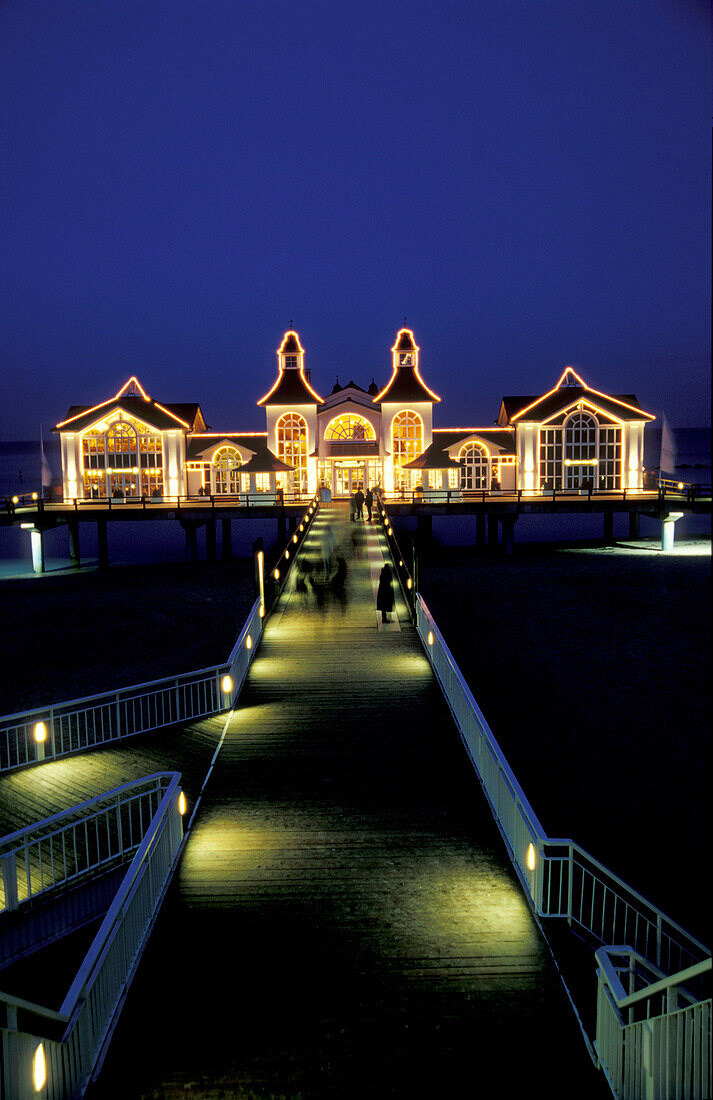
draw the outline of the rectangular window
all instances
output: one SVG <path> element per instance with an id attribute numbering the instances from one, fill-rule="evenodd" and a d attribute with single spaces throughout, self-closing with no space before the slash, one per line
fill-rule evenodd
<path id="1" fill-rule="evenodd" d="M 553 427 L 540 429 L 540 489 L 562 489 L 563 437 L 563 431 L 561 427 Z"/>

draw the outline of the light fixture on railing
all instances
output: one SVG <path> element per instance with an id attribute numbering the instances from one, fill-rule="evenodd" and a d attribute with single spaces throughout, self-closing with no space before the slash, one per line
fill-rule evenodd
<path id="1" fill-rule="evenodd" d="M 407 580 L 407 587 L 409 590 L 412 589 L 413 585 L 412 578 L 409 577 Z"/>
<path id="2" fill-rule="evenodd" d="M 178 799 L 178 810 L 180 815 L 183 816 L 185 815 L 187 807 L 187 803 L 184 791 L 180 791 Z"/>
<path id="3" fill-rule="evenodd" d="M 47 727 L 44 721 L 38 721 L 34 727 L 34 739 L 37 744 L 41 744 L 47 740 Z"/>
<path id="4" fill-rule="evenodd" d="M 232 679 L 230 675 L 225 675 L 221 682 L 221 688 L 224 694 L 228 694 L 232 691 L 233 687 L 233 683 Z"/>
<path id="5" fill-rule="evenodd" d="M 33 1084 L 35 1092 L 39 1092 L 43 1090 L 47 1080 L 47 1074 L 44 1044 L 40 1043 L 36 1048 L 33 1059 L 32 1068 Z"/>
<path id="6" fill-rule="evenodd" d="M 536 850 L 533 844 L 530 843 L 527 850 L 527 856 L 526 860 L 527 866 L 529 871 L 534 871 L 536 863 Z"/>
<path id="7" fill-rule="evenodd" d="M 433 634 L 430 630 L 427 636 L 427 642 L 429 646 L 433 646 L 434 642 L 434 636 Z"/>
<path id="8" fill-rule="evenodd" d="M 250 650 L 251 649 L 253 644 L 251 636 L 248 634 L 246 637 L 245 643 L 246 649 Z"/>
<path id="9" fill-rule="evenodd" d="M 275 568 L 273 572 L 273 576 L 275 580 L 279 580 L 280 578 L 280 573 L 278 568 Z"/>

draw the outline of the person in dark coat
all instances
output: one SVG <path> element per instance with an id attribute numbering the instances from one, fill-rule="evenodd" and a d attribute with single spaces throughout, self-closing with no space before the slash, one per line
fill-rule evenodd
<path id="1" fill-rule="evenodd" d="M 378 585 L 376 606 L 381 612 L 382 622 L 388 622 L 388 613 L 394 610 L 394 595 L 392 585 L 392 568 L 389 563 L 385 563 L 381 571 Z"/>
<path id="2" fill-rule="evenodd" d="M 372 521 L 373 493 L 371 488 L 368 488 L 365 497 L 365 502 L 368 514 L 367 518 L 367 522 L 371 523 Z"/>
<path id="3" fill-rule="evenodd" d="M 356 507 L 355 518 L 359 519 L 363 518 L 363 506 L 365 499 L 364 494 L 361 489 L 358 489 L 354 496 L 354 499 Z"/>

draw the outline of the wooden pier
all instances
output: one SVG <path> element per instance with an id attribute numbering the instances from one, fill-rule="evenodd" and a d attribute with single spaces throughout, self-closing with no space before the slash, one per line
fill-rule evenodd
<path id="1" fill-rule="evenodd" d="M 323 1098 L 488 1096 L 519 1097 L 541 1088 L 551 1098 L 606 1097 L 610 1093 L 592 1064 L 551 957 L 508 863 L 501 840 L 402 600 L 398 599 L 394 621 L 381 627 L 373 598 L 385 548 L 375 527 L 349 524 L 343 506 L 322 507 L 304 550 L 318 562 L 328 525 L 349 565 L 345 600 L 285 591 L 271 617 L 237 706 L 230 714 L 130 740 L 127 744 L 41 765 L 0 779 L 3 833 L 140 775 L 163 769 L 181 770 L 190 810 L 200 801 L 187 845 L 90 1097 L 194 1096 Z M 217 762 L 201 795 L 208 767 L 218 744 Z"/>

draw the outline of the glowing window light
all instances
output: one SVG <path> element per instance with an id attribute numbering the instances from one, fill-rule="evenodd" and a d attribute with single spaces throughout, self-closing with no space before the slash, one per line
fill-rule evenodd
<path id="1" fill-rule="evenodd" d="M 430 630 L 427 637 L 427 642 L 430 647 L 434 644 L 434 636 L 433 634 Z"/>
<path id="2" fill-rule="evenodd" d="M 528 847 L 527 854 L 527 866 L 530 871 L 534 871 L 536 863 L 536 851 L 534 846 L 531 842 Z"/>
<path id="3" fill-rule="evenodd" d="M 229 675 L 225 675 L 222 680 L 221 684 L 221 688 L 224 694 L 228 694 L 232 691 L 233 687 L 233 683 L 232 679 Z"/>
<path id="4" fill-rule="evenodd" d="M 185 795 L 183 791 L 180 791 L 178 799 L 178 810 L 181 816 L 184 816 L 186 812 L 187 806 Z"/>
<path id="5" fill-rule="evenodd" d="M 35 1092 L 40 1092 L 45 1086 L 47 1079 L 46 1061 L 43 1043 L 40 1043 L 36 1049 L 34 1054 L 32 1068 L 33 1084 Z"/>
<path id="6" fill-rule="evenodd" d="M 248 633 L 245 643 L 246 649 L 250 650 L 251 649 L 253 644 L 251 636 Z"/>

